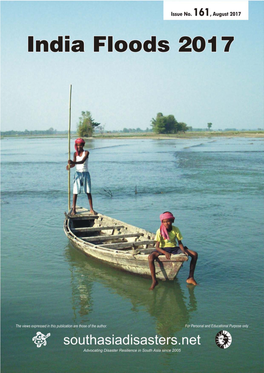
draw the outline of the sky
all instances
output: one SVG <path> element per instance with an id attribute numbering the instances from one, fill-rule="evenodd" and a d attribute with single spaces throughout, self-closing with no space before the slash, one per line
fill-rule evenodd
<path id="1" fill-rule="evenodd" d="M 59 131 L 66 131 L 68 127 L 69 87 L 72 84 L 72 130 L 75 131 L 82 111 L 90 111 L 95 121 L 104 126 L 105 131 L 120 130 L 124 128 L 150 128 L 152 118 L 161 112 L 165 115 L 173 114 L 178 122 L 183 122 L 194 128 L 205 128 L 210 121 L 214 130 L 230 128 L 243 129 L 264 128 L 264 1 L 249 1 L 249 20 L 241 21 L 176 21 L 163 21 L 163 1 L 160 1 L 28 1 L 1 1 L 1 131 L 47 130 L 51 127 Z M 157 41 L 167 40 L 170 48 L 168 52 L 132 52 L 128 50 L 122 53 L 117 51 L 108 52 L 107 47 L 101 47 L 99 52 L 94 52 L 94 36 L 113 36 L 114 43 L 119 40 L 125 40 L 128 44 L 133 40 L 144 42 L 155 36 Z M 61 36 L 70 36 L 71 43 L 75 40 L 82 40 L 84 44 L 84 52 L 28 52 L 28 36 L 33 36 L 35 40 L 47 40 L 49 43 Z M 193 39 L 200 35 L 207 41 L 216 35 L 217 51 L 213 53 L 208 42 L 203 52 L 178 52 L 181 45 L 179 40 L 183 35 Z M 224 36 L 234 36 L 234 40 L 228 53 L 224 52 L 225 43 L 220 39 Z"/>

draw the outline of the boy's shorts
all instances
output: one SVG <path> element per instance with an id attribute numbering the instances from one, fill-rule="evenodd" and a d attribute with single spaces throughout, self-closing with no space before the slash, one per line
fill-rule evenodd
<path id="1" fill-rule="evenodd" d="M 91 180 L 89 172 L 76 172 L 74 176 L 73 190 L 73 194 L 87 193 L 91 193 Z"/>
<path id="2" fill-rule="evenodd" d="M 171 254 L 178 254 L 182 253 L 182 249 L 181 251 L 180 247 L 166 247 L 161 249 Z M 155 250 L 152 252 L 157 252 L 161 254 L 159 255 L 165 255 L 161 253 L 157 250 Z"/>

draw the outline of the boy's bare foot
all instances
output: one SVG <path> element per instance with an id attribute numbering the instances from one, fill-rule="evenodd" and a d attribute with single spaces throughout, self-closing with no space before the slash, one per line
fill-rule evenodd
<path id="1" fill-rule="evenodd" d="M 96 215 L 97 213 L 92 209 L 91 208 L 90 212 L 92 215 Z"/>
<path id="2" fill-rule="evenodd" d="M 72 209 L 71 210 L 69 214 L 69 216 L 73 216 L 76 215 L 76 211 Z"/>
<path id="3" fill-rule="evenodd" d="M 186 281 L 188 284 L 197 285 L 197 282 L 193 279 L 195 278 L 191 277 L 186 280 Z"/>
<path id="4" fill-rule="evenodd" d="M 158 284 L 158 283 L 157 279 L 156 281 L 153 281 L 151 287 L 150 286 L 149 290 L 153 290 Z"/>

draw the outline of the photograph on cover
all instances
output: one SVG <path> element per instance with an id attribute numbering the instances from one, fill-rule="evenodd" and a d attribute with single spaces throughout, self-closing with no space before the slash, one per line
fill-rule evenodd
<path id="1" fill-rule="evenodd" d="M 5 373 L 92 372 L 131 373 L 135 372 L 260 373 L 263 369 L 263 249 L 264 71 L 264 1 L 258 1 L 24 1 L 1 1 L 1 313 L 2 331 L 1 371 Z"/>

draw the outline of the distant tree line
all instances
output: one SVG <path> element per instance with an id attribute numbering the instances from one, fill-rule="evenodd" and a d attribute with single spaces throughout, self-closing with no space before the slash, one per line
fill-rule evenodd
<path id="1" fill-rule="evenodd" d="M 48 135 L 53 135 L 58 133 L 56 129 L 51 128 L 47 130 L 30 130 L 30 131 L 26 129 L 25 131 L 16 131 L 12 130 L 8 131 L 2 131 L 0 132 L 1 136 L 29 136 Z"/>
<path id="2" fill-rule="evenodd" d="M 144 130 L 140 128 L 123 128 L 123 131 L 121 132 L 126 133 L 136 133 L 145 132 L 143 133 L 148 132 L 152 132 L 152 130 L 148 128 L 147 128 Z"/>
<path id="3" fill-rule="evenodd" d="M 181 122 L 177 122 L 177 121 L 173 115 L 164 116 L 162 113 L 158 113 L 156 117 L 157 118 L 152 118 L 151 122 L 152 126 L 154 132 L 158 134 L 174 134 L 180 132 L 184 132 L 188 131 L 188 127 L 185 123 Z"/>

